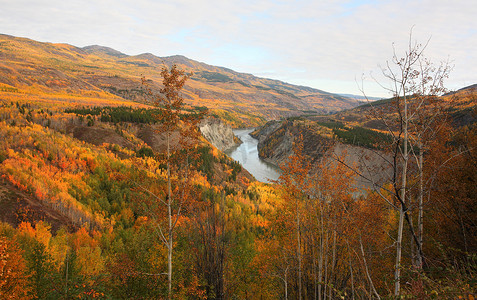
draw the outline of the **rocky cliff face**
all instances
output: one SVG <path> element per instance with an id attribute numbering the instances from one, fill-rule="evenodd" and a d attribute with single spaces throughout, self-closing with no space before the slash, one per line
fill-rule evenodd
<path id="1" fill-rule="evenodd" d="M 204 137 L 212 144 L 220 150 L 224 151 L 233 147 L 239 144 L 241 142 L 235 136 L 233 132 L 231 127 L 220 120 L 215 118 L 206 118 L 200 125 L 200 130 Z"/>
<path id="2" fill-rule="evenodd" d="M 265 125 L 260 127 L 253 131 L 253 132 L 249 134 L 260 142 L 262 142 L 271 134 L 276 130 L 282 125 L 282 122 L 278 121 L 270 121 L 265 124 Z"/>
<path id="3" fill-rule="evenodd" d="M 284 164 L 289 156 L 293 154 L 293 146 L 295 142 L 302 141 L 303 148 L 303 152 L 310 160 L 312 164 L 320 162 L 323 158 L 332 165 L 340 161 L 353 169 L 362 175 L 355 178 L 355 186 L 359 188 L 372 188 L 373 182 L 379 182 L 392 176 L 388 163 L 389 159 L 388 155 L 380 151 L 343 143 L 324 136 L 318 133 L 315 128 L 302 122 L 288 121 L 279 122 L 270 122 L 255 131 L 251 135 L 259 140 L 258 148 L 260 158 L 276 165 Z"/>
<path id="4" fill-rule="evenodd" d="M 324 152 L 331 146 L 332 142 L 331 140 L 321 136 L 306 126 L 293 121 L 284 121 L 282 122 L 270 122 L 253 132 L 251 135 L 259 140 L 258 149 L 260 158 L 275 165 L 279 165 L 285 162 L 289 156 L 293 154 L 293 143 L 301 139 L 303 142 L 303 152 L 314 161 L 322 157 Z"/>

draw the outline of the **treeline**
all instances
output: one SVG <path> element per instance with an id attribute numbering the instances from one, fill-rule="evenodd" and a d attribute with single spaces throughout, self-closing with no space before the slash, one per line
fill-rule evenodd
<path id="1" fill-rule="evenodd" d="M 97 117 L 102 122 L 107 122 L 118 123 L 123 122 L 143 124 L 154 124 L 161 120 L 161 110 L 153 108 L 137 108 L 122 106 L 104 106 L 100 107 L 91 107 L 71 108 L 65 109 L 65 113 L 72 113 L 82 117 L 93 116 Z M 189 109 L 183 109 L 190 114 L 195 115 L 208 111 L 206 107 L 194 107 Z M 182 117 L 187 116 L 183 114 Z"/>
<path id="2" fill-rule="evenodd" d="M 149 124 L 153 124 L 157 121 L 155 116 L 160 112 L 158 110 L 141 108 L 136 108 L 121 106 L 117 107 L 90 107 L 74 108 L 66 109 L 64 113 L 73 113 L 79 116 L 97 116 L 101 122 L 111 122 L 115 123 L 124 122 L 136 123 Z"/>
<path id="3" fill-rule="evenodd" d="M 382 145 L 388 145 L 392 140 L 392 136 L 388 134 L 358 126 L 346 126 L 340 122 L 317 122 L 317 124 L 332 129 L 333 133 L 338 139 L 344 143 L 354 145 L 365 147 L 371 149 L 382 149 Z"/>

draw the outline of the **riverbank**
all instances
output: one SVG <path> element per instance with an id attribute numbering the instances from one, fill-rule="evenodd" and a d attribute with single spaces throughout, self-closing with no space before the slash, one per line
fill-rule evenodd
<path id="1" fill-rule="evenodd" d="M 266 162 L 259 158 L 257 146 L 258 144 L 258 140 L 249 135 L 254 131 L 254 127 L 248 129 L 234 129 L 233 131 L 235 135 L 242 140 L 242 144 L 225 152 L 228 156 L 237 161 L 259 181 L 269 183 L 274 180 L 277 180 L 279 176 L 279 168 L 271 164 Z"/>

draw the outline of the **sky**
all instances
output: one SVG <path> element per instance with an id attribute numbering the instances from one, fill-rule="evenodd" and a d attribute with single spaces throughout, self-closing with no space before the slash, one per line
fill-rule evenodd
<path id="1" fill-rule="evenodd" d="M 129 55 L 135 55 L 148 52 L 158 56 L 181 55 L 202 62 L 264 77 L 316 88 L 335 93 L 344 93 L 383 97 L 389 96 L 385 89 L 390 83 L 382 77 L 381 67 L 393 58 L 393 50 L 401 57 L 410 42 L 427 44 L 424 55 L 434 63 L 448 62 L 454 67 L 444 85 L 451 91 L 477 83 L 477 2 L 473 0 L 400 0 L 384 1 L 362 0 L 239 0 L 177 0 L 173 1 L 151 0 L 0 0 L 0 33 L 29 38 L 43 42 L 66 43 L 81 47 L 95 44 L 110 47 Z"/>

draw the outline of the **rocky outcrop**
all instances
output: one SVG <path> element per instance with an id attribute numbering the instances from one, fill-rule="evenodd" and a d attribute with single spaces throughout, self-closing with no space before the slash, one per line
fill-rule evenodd
<path id="1" fill-rule="evenodd" d="M 258 140 L 259 142 L 263 142 L 266 138 L 281 126 L 283 124 L 279 121 L 269 121 L 264 125 L 251 132 L 250 135 L 251 136 Z"/>
<path id="2" fill-rule="evenodd" d="M 360 174 L 360 176 L 354 176 L 355 181 L 354 186 L 358 188 L 362 188 L 371 189 L 375 188 L 374 183 L 380 185 L 385 182 L 389 182 L 392 177 L 392 170 L 389 163 L 391 159 L 390 155 L 378 150 L 375 150 L 353 145 L 340 143 L 336 143 L 333 147 L 331 154 L 327 159 L 333 163 L 343 163 L 353 170 L 355 174 Z"/>
<path id="3" fill-rule="evenodd" d="M 202 121 L 199 126 L 200 131 L 206 140 L 219 149 L 219 150 L 224 151 L 239 144 L 240 140 L 234 135 L 231 127 L 220 120 L 215 118 L 207 118 Z M 166 143 L 166 135 L 157 131 L 156 125 L 146 125 L 138 127 L 136 134 L 138 138 L 142 140 L 155 151 L 165 151 Z M 173 132 L 171 138 L 171 147 L 174 148 L 178 147 L 180 137 L 178 132 Z"/>
<path id="4" fill-rule="evenodd" d="M 358 188 L 373 188 L 373 182 L 378 183 L 391 177 L 391 170 L 389 167 L 389 156 L 381 151 L 343 143 L 323 136 L 317 133 L 315 128 L 309 127 L 305 124 L 288 120 L 281 122 L 270 122 L 265 125 L 254 132 L 252 136 L 259 139 L 258 149 L 260 158 L 276 165 L 280 165 L 286 162 L 289 156 L 293 154 L 293 144 L 301 138 L 303 147 L 303 154 L 308 157 L 312 164 L 317 163 L 325 159 L 326 163 L 332 165 L 338 163 L 343 163 L 363 176 L 356 176 L 354 185 Z"/>
<path id="5" fill-rule="evenodd" d="M 220 150 L 224 151 L 233 147 L 239 144 L 240 142 L 235 136 L 230 125 L 226 124 L 220 120 L 215 118 L 207 118 L 201 122 L 199 127 L 202 134 L 209 142 Z"/>
<path id="6" fill-rule="evenodd" d="M 298 139 L 303 139 L 303 152 L 314 161 L 320 158 L 323 154 L 331 145 L 332 141 L 317 134 L 305 126 L 300 125 L 292 121 L 284 121 L 282 122 L 270 122 L 253 132 L 250 135 L 259 140 L 258 146 L 259 156 L 262 159 L 277 166 L 283 164 L 294 151 L 293 146 L 294 142 Z"/>

